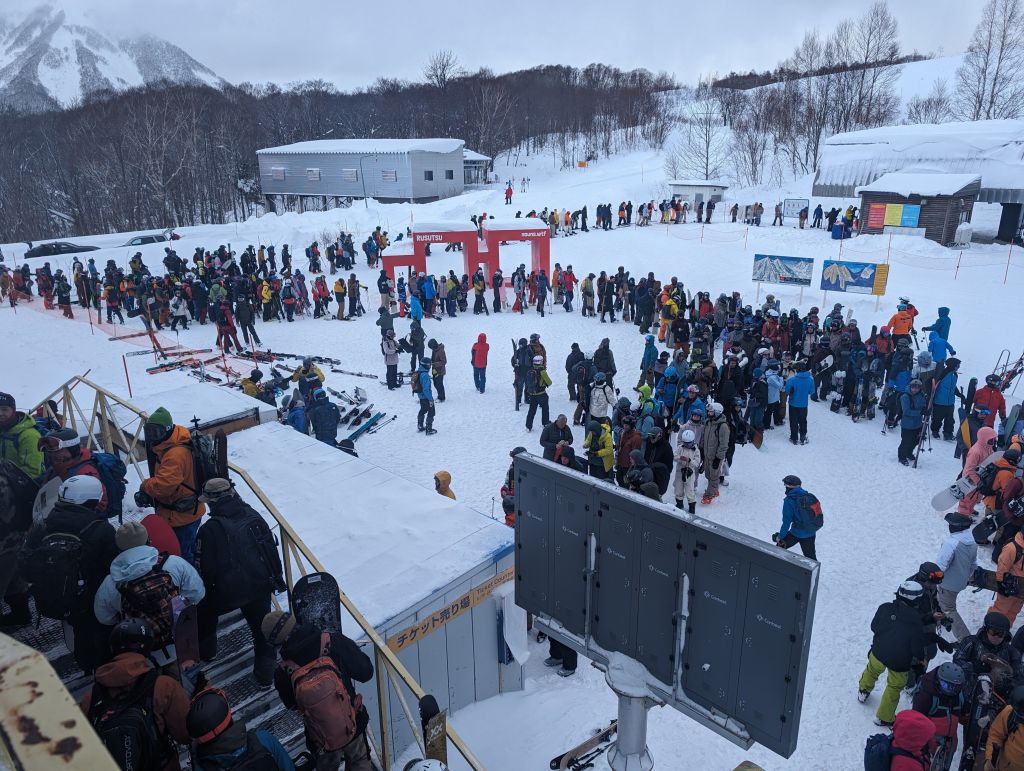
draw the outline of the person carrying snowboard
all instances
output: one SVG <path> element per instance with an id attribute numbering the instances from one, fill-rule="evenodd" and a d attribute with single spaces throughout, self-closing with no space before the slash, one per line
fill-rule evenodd
<path id="1" fill-rule="evenodd" d="M 367 683 L 373 676 L 373 663 L 355 642 L 340 631 L 328 632 L 307 623 L 301 623 L 289 612 L 273 611 L 264 618 L 262 630 L 269 645 L 280 647 L 281 661 L 274 674 L 274 684 L 285 707 L 299 712 L 303 719 L 307 746 L 313 754 L 317 771 L 336 771 L 344 760 L 345 771 L 375 771 L 370 756 L 366 733 L 370 718 L 352 681 Z M 325 679 L 333 685 L 330 695 L 324 696 Z"/>
<path id="2" fill-rule="evenodd" d="M 179 682 L 160 672 L 149 657 L 156 647 L 153 631 L 145 620 L 133 618 L 118 623 L 109 635 L 109 648 L 114 658 L 97 668 L 94 686 L 82 699 L 80 708 L 120 768 L 161 771 L 175 771 L 180 768 L 178 753 L 170 739 L 186 745 L 190 740 L 185 721 L 189 708 L 188 696 Z"/>
<path id="3" fill-rule="evenodd" d="M 252 676 L 260 686 L 271 686 L 276 661 L 274 652 L 261 634 L 262 621 L 271 608 L 272 592 L 286 590 L 282 574 L 282 566 L 273 535 L 263 518 L 247 503 L 240 498 L 229 479 L 212 478 L 203 487 L 202 500 L 208 504 L 210 517 L 198 530 L 194 563 L 207 591 L 198 608 L 198 622 L 200 653 L 204 660 L 214 659 L 217 654 L 217 624 L 220 616 L 237 609 L 241 612 L 252 633 L 255 652 Z"/>
<path id="4" fill-rule="evenodd" d="M 958 503 L 957 512 L 970 517 L 974 515 L 977 503 L 981 502 L 983 495 L 977 486 L 980 481 L 978 468 L 995 450 L 997 435 L 995 429 L 987 426 L 982 426 L 978 430 L 975 442 L 966 453 L 962 475 L 975 484 L 975 488 Z"/>

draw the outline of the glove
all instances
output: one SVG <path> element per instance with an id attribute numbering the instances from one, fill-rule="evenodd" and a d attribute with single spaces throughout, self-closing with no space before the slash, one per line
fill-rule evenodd
<path id="1" fill-rule="evenodd" d="M 721 459 L 719 458 L 715 458 L 712 464 L 712 468 L 715 470 L 718 470 L 721 464 Z"/>
<path id="2" fill-rule="evenodd" d="M 148 494 L 141 490 L 138 490 L 134 495 L 134 499 L 137 506 L 141 508 L 149 507 L 153 505 L 153 499 Z"/>
<path id="3" fill-rule="evenodd" d="M 984 771 L 996 771 L 996 767 L 992 762 L 987 760 L 984 767 Z M 980 727 L 980 720 L 979 725 Z"/>
<path id="4" fill-rule="evenodd" d="M 946 653 L 950 653 L 954 651 L 956 647 L 954 644 L 948 641 L 941 637 L 937 637 L 936 644 L 939 650 Z"/>

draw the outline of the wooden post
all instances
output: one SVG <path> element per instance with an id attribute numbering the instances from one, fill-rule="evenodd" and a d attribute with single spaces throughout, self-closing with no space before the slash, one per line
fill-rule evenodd
<path id="1" fill-rule="evenodd" d="M 963 252 L 960 250 L 957 263 L 954 277 L 954 281 L 958 280 L 957 279 L 958 273 L 961 262 Z"/>
<path id="2" fill-rule="evenodd" d="M 748 247 L 749 226 L 745 228 L 744 243 L 744 250 L 746 251 Z"/>
<path id="3" fill-rule="evenodd" d="M 126 362 L 126 356 L 122 354 L 122 360 L 129 394 L 129 398 L 133 398 L 132 388 Z"/>
<path id="4" fill-rule="evenodd" d="M 888 244 L 886 262 L 888 264 L 891 254 L 891 247 L 893 234 L 890 231 L 890 236 Z"/>
<path id="5" fill-rule="evenodd" d="M 700 240 L 701 243 L 703 243 L 704 233 L 704 224 L 702 224 Z"/>
<path id="6" fill-rule="evenodd" d="M 1011 240 L 1008 252 L 1008 257 L 1006 269 L 1004 275 L 1004 284 L 1007 284 L 1008 273 L 1012 257 L 1013 244 L 1012 240 Z"/>

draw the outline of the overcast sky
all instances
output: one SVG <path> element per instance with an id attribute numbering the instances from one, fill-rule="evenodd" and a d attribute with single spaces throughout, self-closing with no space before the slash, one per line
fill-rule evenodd
<path id="1" fill-rule="evenodd" d="M 545 64 L 584 65 L 595 61 L 628 69 L 666 70 L 683 83 L 692 83 L 703 73 L 770 69 L 797 45 L 805 30 L 816 26 L 824 33 L 840 19 L 860 14 L 873 0 L 846 0 L 834 3 L 805 0 L 729 0 L 711 3 L 699 2 L 638 5 L 620 0 L 589 0 L 579 5 L 529 1 L 475 2 L 468 0 L 294 0 L 290 2 L 253 0 L 52 0 L 52 4 L 116 37 L 144 31 L 166 38 L 231 82 L 287 82 L 322 77 L 344 90 L 370 85 L 379 76 L 419 80 L 429 53 L 445 47 L 453 50 L 468 70 L 486 66 L 499 73 Z M 980 14 L 981 0 L 891 0 L 890 5 L 899 22 L 904 50 L 950 54 L 964 50 Z M 2 7 L 22 12 L 39 4 L 38 0 L 3 0 Z M 657 14 L 656 8 L 672 9 L 669 14 Z"/>

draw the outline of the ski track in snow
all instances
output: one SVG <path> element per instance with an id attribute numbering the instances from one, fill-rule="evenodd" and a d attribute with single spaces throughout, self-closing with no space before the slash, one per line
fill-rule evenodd
<path id="1" fill-rule="evenodd" d="M 700 507 L 700 515 L 766 540 L 779 527 L 784 475 L 795 472 L 822 501 L 827 522 L 818 539 L 821 569 L 798 751 L 787 761 L 755 745 L 748 753 L 665 708 L 650 714 L 649 745 L 659 768 L 731 768 L 746 757 L 768 769 L 860 769 L 865 736 L 878 731 L 871 723 L 881 689 L 863 706 L 856 702 L 857 681 L 871 640 L 869 624 L 875 610 L 922 561 L 933 559 L 947 529 L 929 505 L 930 496 L 954 479 L 959 467 L 950 443 L 936 442 L 915 471 L 896 464 L 898 432 L 880 435 L 881 418 L 856 424 L 820 404 L 810 407 L 808 446 L 790 446 L 787 427 L 767 433 L 764 448 L 738 447 L 730 484 L 712 506 Z M 525 432 L 525 411 L 513 411 L 509 340 L 539 332 L 549 357 L 551 416 L 570 412 L 563 362 L 573 341 L 591 353 L 603 337 L 609 337 L 619 371 L 615 384 L 632 398 L 644 341 L 633 324 L 583 321 L 577 313 L 474 315 L 423 323 L 427 335 L 444 343 L 448 355 L 447 402 L 437 405 L 436 437 L 415 433 L 417 402 L 407 388 L 391 393 L 374 381 L 326 372 L 328 385 L 338 390 L 363 386 L 377 410 L 398 414 L 398 421 L 358 440 L 359 456 L 418 483 L 431 496 L 433 473 L 450 470 L 458 500 L 485 514 L 501 518 L 498 490 L 509 462 L 508 449 L 520 444 L 539 453 L 539 418 L 532 434 Z M 184 228 L 174 248 L 187 260 L 195 245 L 289 243 L 302 268 L 302 248 L 329 226 L 346 226 L 359 240 L 380 221 L 395 236 L 414 213 L 417 220 L 464 219 L 481 209 L 500 217 L 553 204 L 589 205 L 591 226 L 596 204 L 631 196 L 635 204 L 653 194 L 650 152 L 611 160 L 584 173 L 543 171 L 541 157 L 530 167 L 503 171 L 516 178 L 514 207 L 501 206 L 503 185 L 428 205 L 361 206 L 319 214 L 269 216 L 236 225 Z M 1024 283 L 1019 254 L 1004 286 L 1005 247 L 976 247 L 954 283 L 949 251 L 919 239 L 899 238 L 887 295 L 876 313 L 874 297 L 803 289 L 765 284 L 760 291 L 780 297 L 783 311 L 819 305 L 825 315 L 834 301 L 852 307 L 863 331 L 887 322 L 899 294 L 909 294 L 927 325 L 940 304 L 951 307 L 951 342 L 963 362 L 961 382 L 987 374 L 1003 346 L 1020 346 L 1018 334 L 992 333 Z M 696 224 L 625 229 L 555 239 L 551 261 L 573 265 L 578 277 L 623 265 L 637 277 L 652 269 L 661 280 L 677 275 L 691 291 L 741 292 L 752 304 L 758 289 L 750 280 L 754 252 L 815 257 L 814 288 L 818 285 L 822 257 L 838 257 L 838 243 L 821 232 L 769 227 L 751 228 L 744 251 L 744 226 L 721 223 L 727 201 L 699 243 Z M 615 717 L 615 701 L 601 674 L 581 663 L 577 676 L 563 680 L 541 666 L 547 648 L 533 643 L 526 691 L 499 696 L 456 713 L 455 725 L 489 770 L 537 768 Z M 134 345 L 107 341 L 111 334 L 138 328 L 101 326 L 91 335 L 83 310 L 75 308 L 76 322 L 70 323 L 36 304 L 0 309 L 0 326 L 10 354 L 0 388 L 14 392 L 21 405 L 32 403 L 71 376 L 92 367 L 91 378 L 127 398 L 120 354 L 149 344 L 135 337 Z M 351 323 L 304 318 L 294 323 L 257 324 L 257 331 L 268 348 L 341 358 L 344 369 L 384 374 L 376 317 L 376 272 L 363 266 L 355 271 L 369 290 L 366 316 Z M 144 374 L 151 358 L 128 357 L 136 404 L 149 411 L 160 405 L 159 392 L 191 384 L 199 406 L 210 387 L 182 373 Z M 482 331 L 491 343 L 486 395 L 473 390 L 469 348 Z M 845 243 L 844 258 L 882 262 L 888 237 L 864 237 Z M 980 623 L 992 593 L 962 594 L 960 602 L 970 627 Z M 279 479 L 259 480 L 273 499 L 295 484 L 330 486 L 330 479 L 298 479 L 284 472 Z M 188 347 L 212 347 L 216 329 L 195 324 L 178 338 Z M 503 249 L 502 267 L 507 277 L 519 262 L 529 262 L 528 246 L 519 243 Z M 428 264 L 434 273 L 461 268 L 460 257 L 436 248 Z M 92 253 L 100 267 L 111 256 L 123 264 L 135 248 L 106 249 Z M 71 239 L 110 247 L 128 240 L 124 234 Z M 158 268 L 163 244 L 141 247 L 149 266 Z M 532 176 L 531 193 L 519 194 L 519 177 Z M 638 157 L 647 161 L 646 183 L 633 163 Z M 582 447 L 583 429 L 572 426 L 576 448 Z M 399 336 L 408 332 L 408 320 L 395 320 Z M 68 269 L 70 256 L 49 260 Z M 771 201 L 778 191 L 752 194 Z M 250 367 L 237 361 L 231 364 L 244 374 Z M 182 424 L 192 415 L 174 416 Z"/>

